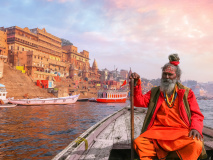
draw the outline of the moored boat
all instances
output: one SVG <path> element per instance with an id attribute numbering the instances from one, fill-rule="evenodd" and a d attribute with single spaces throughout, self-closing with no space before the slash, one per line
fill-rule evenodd
<path id="1" fill-rule="evenodd" d="M 13 99 L 9 99 L 9 102 L 13 104 L 22 105 L 48 105 L 63 104 L 71 104 L 76 102 L 79 97 L 80 94 L 76 95 L 70 96 L 65 97 L 55 98 L 53 98 L 39 99 L 41 98 L 27 99 L 16 99 L 18 100 Z"/>
<path id="2" fill-rule="evenodd" d="M 88 99 L 90 103 L 91 102 L 98 102 L 95 100 L 97 99 L 93 97 Z"/>
<path id="3" fill-rule="evenodd" d="M 88 101 L 88 98 L 83 98 L 76 100 L 81 102 L 84 101 L 82 102 L 87 101 Z"/>
<path id="4" fill-rule="evenodd" d="M 4 108 L 15 107 L 17 105 L 15 104 L 2 104 L 1 106 L 0 104 L 0 108 Z"/>
<path id="5" fill-rule="evenodd" d="M 8 102 L 8 98 L 5 97 L 7 97 L 7 93 L 5 85 L 1 84 L 0 85 L 0 100 L 2 100 L 4 104 L 7 104 Z"/>
<path id="6" fill-rule="evenodd" d="M 96 100 L 97 102 L 106 103 L 125 103 L 127 98 L 127 92 L 123 91 L 105 91 L 101 92 L 98 92 L 98 96 Z"/>
<path id="7" fill-rule="evenodd" d="M 77 160 L 81 159 L 82 160 L 95 159 L 99 160 L 100 159 L 105 160 L 126 159 L 130 159 L 131 143 L 131 133 L 130 118 L 131 120 L 130 111 L 126 108 L 124 108 L 107 117 L 88 129 L 72 142 L 63 150 L 56 155 L 52 160 Z M 143 123 L 146 113 L 146 109 L 135 108 L 134 115 L 134 138 L 137 138 L 140 134 Z M 204 127 L 203 132 L 205 148 L 207 150 L 208 158 L 209 159 L 213 158 L 213 129 Z M 175 152 L 170 152 L 167 158 L 178 158 L 173 153 Z M 136 156 L 133 158 L 139 160 L 139 158 L 135 152 L 134 156 Z"/>

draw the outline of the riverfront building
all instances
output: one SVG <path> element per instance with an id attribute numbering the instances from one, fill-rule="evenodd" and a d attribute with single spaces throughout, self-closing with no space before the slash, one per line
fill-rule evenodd
<path id="1" fill-rule="evenodd" d="M 90 67 L 89 60 L 89 52 L 85 50 L 79 53 L 76 46 L 72 45 L 62 46 L 62 40 L 59 38 L 47 32 L 45 28 L 41 29 L 37 28 L 31 29 L 27 28 L 21 28 L 16 26 L 6 28 L 2 27 L 0 29 L 0 55 L 4 55 L 9 63 L 24 73 L 28 74 L 34 81 L 38 80 L 47 79 L 51 80 L 56 74 L 62 77 L 69 77 L 75 79 L 83 79 L 87 77 L 88 79 L 92 78 L 92 79 L 100 77 L 97 72 L 98 68 Z M 97 62 L 95 66 L 97 67 Z"/>
<path id="2" fill-rule="evenodd" d="M 5 58 L 3 59 L 7 58 L 8 53 L 7 40 L 7 33 L 5 31 L 1 31 L 0 29 L 0 58 Z"/>

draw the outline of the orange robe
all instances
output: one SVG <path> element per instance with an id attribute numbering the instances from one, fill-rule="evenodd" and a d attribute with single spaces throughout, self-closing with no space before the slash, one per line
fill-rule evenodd
<path id="1" fill-rule="evenodd" d="M 197 159 L 201 153 L 202 149 L 202 142 L 196 139 L 192 139 L 192 137 L 188 137 L 189 132 L 189 128 L 183 121 L 180 117 L 178 105 L 178 95 L 172 108 L 169 108 L 166 103 L 166 101 L 163 102 L 157 113 L 156 118 L 153 125 L 150 129 L 146 131 L 137 138 L 135 139 L 134 143 L 134 147 L 139 156 L 141 160 L 146 160 L 151 159 L 156 156 L 160 159 L 164 159 L 168 154 L 168 152 L 172 151 L 176 151 L 177 155 L 184 160 L 197 160 Z M 170 97 L 170 101 L 171 99 L 173 97 Z"/>

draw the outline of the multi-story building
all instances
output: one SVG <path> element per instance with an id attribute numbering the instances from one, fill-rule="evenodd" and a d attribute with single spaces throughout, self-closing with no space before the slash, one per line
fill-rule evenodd
<path id="1" fill-rule="evenodd" d="M 126 79 L 128 78 L 128 71 L 126 70 L 121 69 L 120 72 L 120 74 L 121 78 Z"/>
<path id="2" fill-rule="evenodd" d="M 0 30 L 0 59 L 5 60 L 7 60 L 8 56 L 8 52 L 7 39 L 7 33 L 6 32 L 1 30 L 1 27 Z"/>
<path id="3" fill-rule="evenodd" d="M 78 53 L 78 48 L 76 46 L 72 45 L 68 45 L 66 46 L 62 46 L 63 49 L 67 51 L 67 61 L 70 62 L 70 63 L 75 65 L 78 70 L 83 70 L 85 68 L 89 68 L 89 52 L 84 50 L 82 52 Z"/>
<path id="4" fill-rule="evenodd" d="M 83 76 L 88 77 L 89 75 L 90 64 L 89 63 L 89 52 L 84 50 L 78 54 L 77 47 L 70 45 L 62 47 L 61 43 L 62 43 L 61 39 L 47 32 L 46 32 L 45 28 L 41 29 L 37 28 L 31 29 L 27 28 L 22 28 L 15 26 L 6 28 L 2 27 L 0 29 L 0 53 L 3 54 L 8 55 L 8 62 L 15 66 L 22 66 L 27 74 L 31 76 L 34 80 L 41 79 L 46 79 L 50 78 L 56 73 L 62 76 L 69 76 L 71 68 L 72 70 L 72 65 L 74 65 L 75 70 L 76 74 L 72 76 L 79 76 L 80 73 Z"/>
<path id="5" fill-rule="evenodd" d="M 106 68 L 102 70 L 101 73 L 101 82 L 106 81 L 108 80 L 108 76 L 109 70 L 107 70 Z"/>
<path id="6" fill-rule="evenodd" d="M 4 62 L 6 62 L 8 58 L 8 54 L 7 39 L 7 34 L 6 32 L 1 30 L 1 27 L 0 30 L 0 78 L 4 77 L 3 76 Z"/>

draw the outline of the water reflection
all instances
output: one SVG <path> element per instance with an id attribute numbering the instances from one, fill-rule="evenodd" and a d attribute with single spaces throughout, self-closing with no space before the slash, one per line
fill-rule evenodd
<path id="1" fill-rule="evenodd" d="M 116 104 L 117 103 L 110 103 L 106 104 L 90 102 L 77 102 L 76 104 L 68 105 L 26 106 L 20 106 L 13 108 L 0 108 L 0 159 L 7 160 L 14 160 L 18 159 L 23 160 L 29 160 L 33 159 L 38 160 L 48 160 L 55 156 L 59 152 L 65 148 L 70 142 L 76 138 L 87 129 L 102 119 L 120 109 L 130 103 L 129 102 Z M 200 106 L 201 110 L 205 117 L 204 124 L 213 128 L 212 120 L 213 114 L 212 108 L 213 106 L 213 101 L 198 101 Z"/>
<path id="2" fill-rule="evenodd" d="M 76 104 L 68 105 L 57 105 L 49 106 L 51 105 L 41 106 L 20 106 L 13 108 L 1 108 L 0 113 L 0 159 L 9 159 L 7 160 L 24 159 L 26 160 L 31 159 L 50 159 L 67 146 L 70 142 L 76 138 L 87 129 L 102 119 L 120 109 L 130 103 L 129 102 L 116 104 L 117 103 L 110 103 L 106 104 L 90 102 L 77 102 Z"/>

